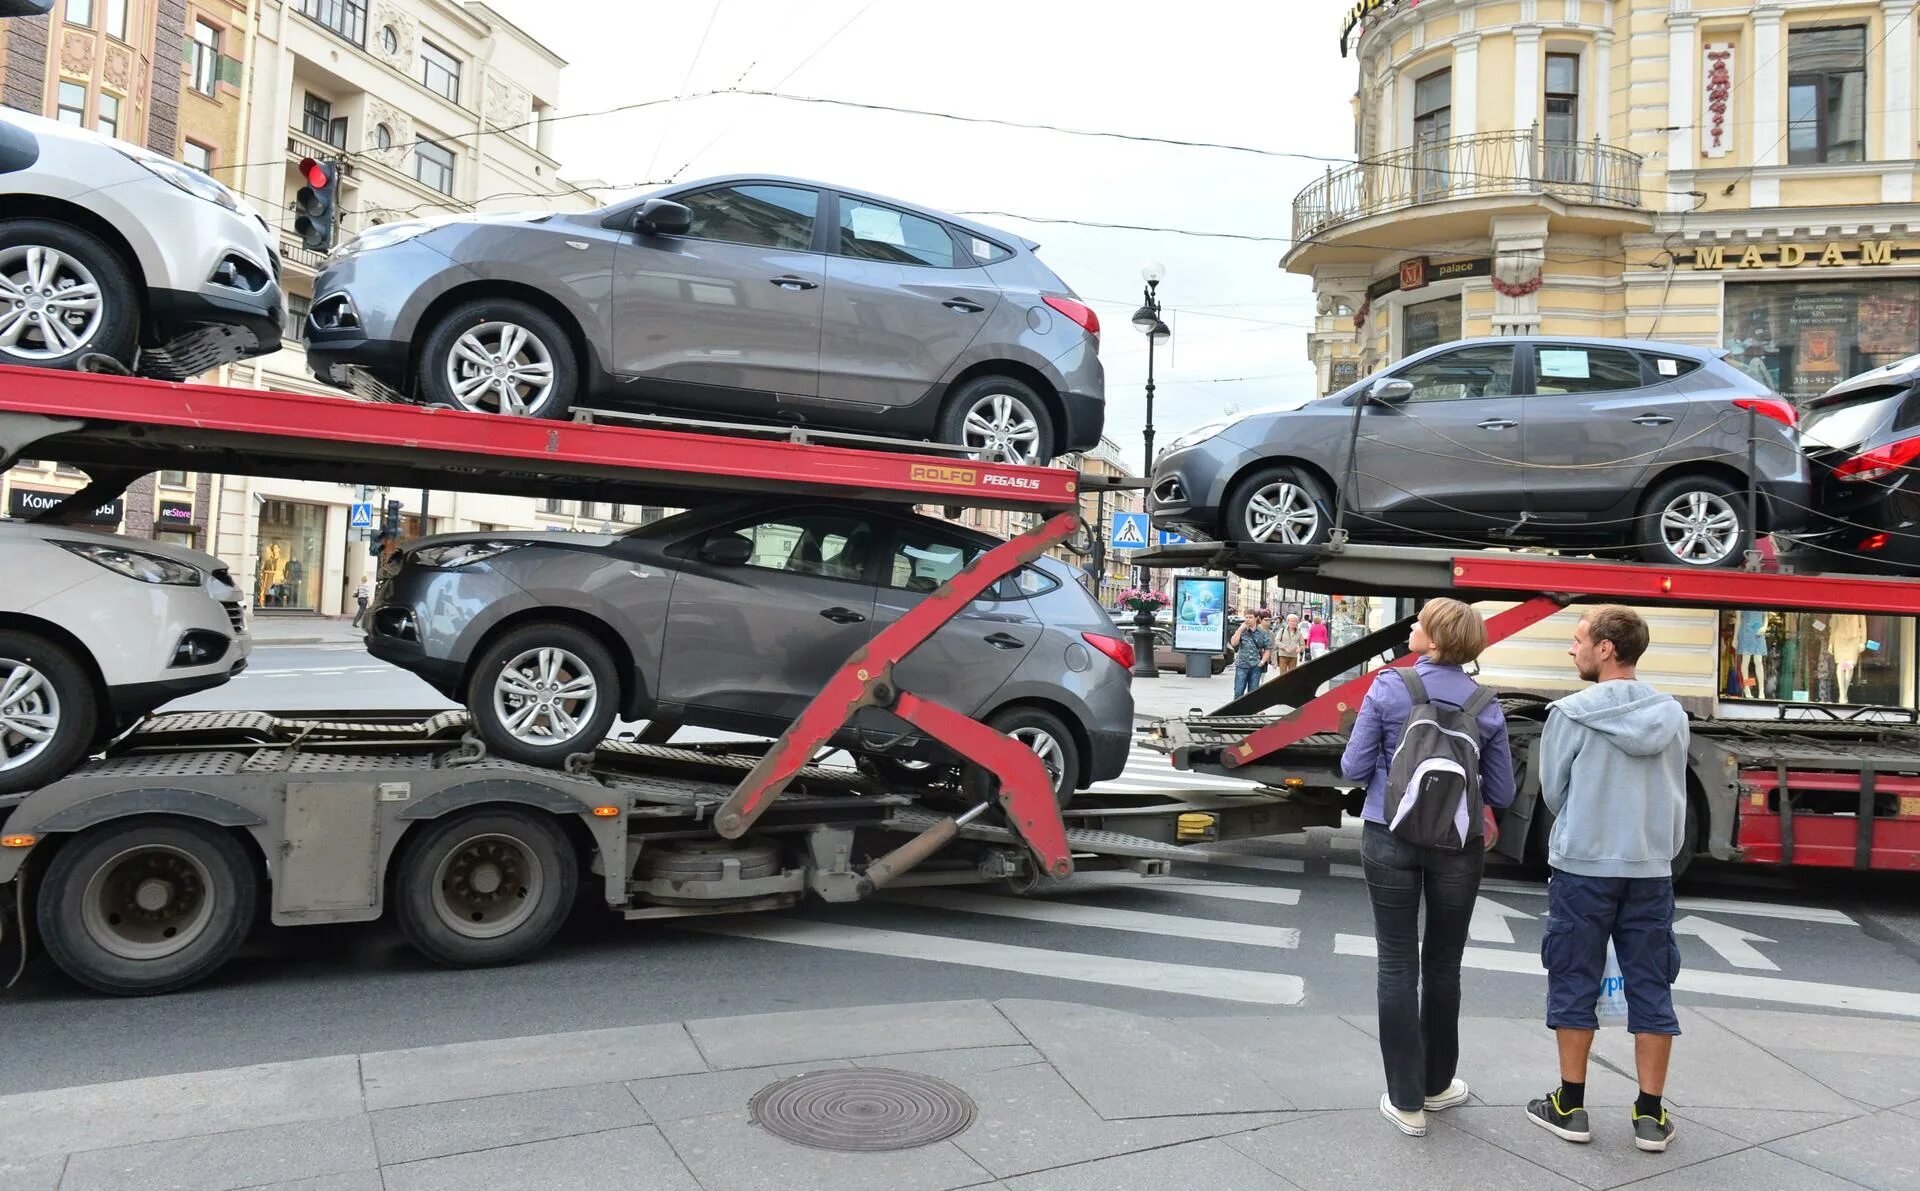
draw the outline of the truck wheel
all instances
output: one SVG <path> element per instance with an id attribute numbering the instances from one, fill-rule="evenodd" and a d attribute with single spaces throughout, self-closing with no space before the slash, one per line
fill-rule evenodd
<path id="1" fill-rule="evenodd" d="M 397 871 L 394 903 L 397 921 L 405 937 L 426 957 L 448 967 L 479 967 L 517 963 L 542 949 L 563 925 L 575 902 L 580 864 L 561 827 L 546 813 L 504 808 L 485 808 L 433 821 L 409 841 Z"/>
<path id="2" fill-rule="evenodd" d="M 246 850 L 225 830 L 193 820 L 134 818 L 110 822 L 81 835 L 57 852 L 39 889 L 37 927 L 54 961 L 74 980 L 99 992 L 121 995 L 148 995 L 173 991 L 197 982 L 223 965 L 243 942 L 253 921 L 257 894 L 255 871 Z"/>
<path id="3" fill-rule="evenodd" d="M 1696 800 L 1689 794 L 1687 801 L 1681 850 L 1672 860 L 1672 877 L 1675 882 L 1679 881 L 1692 865 L 1701 847 L 1701 830 Z"/>
<path id="4" fill-rule="evenodd" d="M 1049 712 L 1033 707 L 1012 707 L 996 712 L 985 720 L 986 725 L 1013 738 L 1033 751 L 1041 760 L 1052 783 L 1057 804 L 1064 810 L 1074 797 L 1081 768 L 1078 747 L 1072 733 L 1058 717 Z M 969 765 L 964 772 L 963 784 L 970 805 L 997 798 L 999 783 L 981 767 Z"/>
<path id="5" fill-rule="evenodd" d="M 492 753 L 521 763 L 558 768 L 571 753 L 590 752 L 606 737 L 616 717 L 621 697 L 621 685 L 613 658 L 605 646 L 591 634 L 573 625 L 549 622 L 526 625 L 503 634 L 480 654 L 469 683 L 467 703 L 474 726 Z"/>
<path id="6" fill-rule="evenodd" d="M 16 793 L 65 777 L 87 754 L 97 731 L 98 711 L 96 694 L 80 662 L 71 651 L 33 633 L 0 630 L 0 794 Z"/>

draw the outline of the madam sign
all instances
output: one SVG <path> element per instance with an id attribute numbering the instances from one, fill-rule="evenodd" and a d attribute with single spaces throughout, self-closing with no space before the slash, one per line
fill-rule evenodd
<path id="1" fill-rule="evenodd" d="M 1852 242 L 1832 241 L 1819 246 L 1794 244 L 1766 245 L 1750 244 L 1739 250 L 1720 245 L 1696 248 L 1690 258 L 1695 270 L 1747 269 L 1788 269 L 1810 265 L 1817 268 L 1828 268 L 1920 263 L 1920 245 L 1886 240 Z"/>
<path id="2" fill-rule="evenodd" d="M 1340 40 L 1340 52 L 1343 57 L 1347 56 L 1356 28 L 1377 11 L 1397 7 L 1402 0 L 1356 0 L 1347 11 L 1343 19 Z"/>

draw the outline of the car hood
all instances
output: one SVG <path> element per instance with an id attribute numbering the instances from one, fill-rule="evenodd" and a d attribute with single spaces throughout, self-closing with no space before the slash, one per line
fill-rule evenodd
<path id="1" fill-rule="evenodd" d="M 8 519 L 0 521 L 0 544 L 25 541 L 70 541 L 94 543 L 140 552 L 187 564 L 205 571 L 224 569 L 227 565 L 215 556 L 167 542 L 61 525 Z"/>

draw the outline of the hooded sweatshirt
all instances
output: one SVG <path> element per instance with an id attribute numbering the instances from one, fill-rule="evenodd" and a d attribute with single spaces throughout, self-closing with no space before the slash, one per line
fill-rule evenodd
<path id="1" fill-rule="evenodd" d="M 1683 840 L 1686 798 L 1687 716 L 1676 700 L 1641 681 L 1607 680 L 1553 703 L 1542 741 L 1542 795 L 1555 816 L 1549 844 L 1550 865 L 1556 870 L 1595 877 L 1668 878 Z"/>

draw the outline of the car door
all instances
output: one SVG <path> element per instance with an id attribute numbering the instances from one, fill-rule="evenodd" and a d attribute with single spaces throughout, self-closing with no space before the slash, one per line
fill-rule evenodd
<path id="1" fill-rule="evenodd" d="M 1413 385 L 1411 397 L 1395 405 L 1370 404 L 1362 416 L 1356 458 L 1353 508 L 1378 523 L 1357 528 L 1395 528 L 1486 532 L 1517 520 L 1523 493 L 1521 416 L 1523 403 L 1514 393 L 1514 345 L 1503 342 L 1458 346 L 1423 355 L 1388 373 Z"/>
<path id="2" fill-rule="evenodd" d="M 821 347 L 821 397 L 889 408 L 908 406 L 924 397 L 986 325 L 1001 299 L 1000 291 L 939 221 L 862 198 L 839 194 L 826 270 Z"/>
<path id="3" fill-rule="evenodd" d="M 1532 394 L 1524 401 L 1524 455 L 1527 465 L 1527 509 L 1542 520 L 1576 520 L 1583 514 L 1613 508 L 1641 486 L 1690 412 L 1688 394 L 1632 349 L 1602 344 L 1538 341 L 1522 348 L 1531 356 Z"/>
<path id="4" fill-rule="evenodd" d="M 668 614 L 659 685 L 660 700 L 696 709 L 689 719 L 751 730 L 777 729 L 794 719 L 837 669 L 868 640 L 873 629 L 875 593 L 873 575 L 878 533 L 872 517 L 840 509 L 803 507 L 756 515 L 697 535 L 674 550 L 682 558 Z M 743 564 L 718 563 L 704 556 L 708 543 L 727 537 L 743 539 L 751 546 Z"/>
<path id="5" fill-rule="evenodd" d="M 1041 639 L 1044 627 L 1026 598 L 1003 582 L 951 619 L 894 669 L 897 683 L 902 688 L 969 716 L 981 711 Z M 984 550 L 980 545 L 923 521 L 895 521 L 881 563 L 875 611 L 875 632 L 892 625 Z M 861 727 L 895 734 L 906 729 L 906 724 L 889 714 L 877 713 L 857 721 Z"/>
<path id="6" fill-rule="evenodd" d="M 635 233 L 616 252 L 611 297 L 613 371 L 645 381 L 648 395 L 674 405 L 739 407 L 745 394 L 779 393 L 811 397 L 818 393 L 820 321 L 825 280 L 824 257 L 813 248 L 822 195 L 815 189 L 783 184 L 741 182 L 672 197 L 693 213 L 686 235 Z M 747 412 L 768 412 L 761 395 Z"/>

